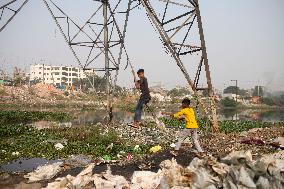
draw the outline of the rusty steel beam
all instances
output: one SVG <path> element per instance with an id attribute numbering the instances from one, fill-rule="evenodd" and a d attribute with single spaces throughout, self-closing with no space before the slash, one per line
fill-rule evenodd
<path id="1" fill-rule="evenodd" d="M 4 29 L 14 18 L 20 11 L 28 2 L 30 0 L 25 0 L 17 10 L 14 10 L 14 14 L 8 19 L 4 25 L 0 28 L 0 32 L 2 32 Z M 4 9 L 9 9 L 9 7 L 8 6 L 16 2 L 18 0 L 14 0 L 10 2 L 2 6 L 1 6 L 0 10 L 2 9 L 1 17 L 0 22 L 1 20 L 3 15 Z"/>

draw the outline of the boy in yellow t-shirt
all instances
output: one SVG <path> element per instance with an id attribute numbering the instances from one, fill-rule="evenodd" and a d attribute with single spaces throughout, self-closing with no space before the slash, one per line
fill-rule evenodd
<path id="1" fill-rule="evenodd" d="M 172 115 L 173 118 L 178 118 L 176 119 L 184 118 L 186 122 L 185 128 L 179 133 L 179 137 L 177 142 L 175 145 L 175 150 L 178 151 L 183 141 L 190 135 L 191 135 L 192 142 L 194 146 L 198 152 L 203 152 L 203 151 L 198 141 L 198 136 L 197 131 L 198 125 L 195 116 L 193 108 L 190 107 L 190 100 L 187 98 L 186 98 L 182 100 L 182 109 L 178 112 Z"/>

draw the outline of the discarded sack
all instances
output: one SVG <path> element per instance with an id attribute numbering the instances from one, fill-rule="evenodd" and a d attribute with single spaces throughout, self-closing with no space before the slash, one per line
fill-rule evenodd
<path id="1" fill-rule="evenodd" d="M 45 180 L 53 178 L 56 174 L 62 170 L 61 164 L 62 166 L 63 162 L 56 162 L 58 163 L 49 164 L 51 165 L 40 166 L 33 172 L 31 172 L 24 176 L 24 177 L 29 179 L 28 183 L 29 182 L 36 182 L 41 180 Z"/>

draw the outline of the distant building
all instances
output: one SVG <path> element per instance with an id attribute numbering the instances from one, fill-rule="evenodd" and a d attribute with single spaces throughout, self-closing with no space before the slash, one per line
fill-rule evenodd
<path id="1" fill-rule="evenodd" d="M 75 80 L 87 78 L 87 75 L 95 75 L 95 70 L 91 69 L 84 71 L 83 69 L 71 66 L 55 66 L 40 64 L 30 65 L 30 81 L 33 81 L 38 80 L 44 83 L 48 84 L 52 84 L 58 86 L 62 86 L 66 85 L 71 86 L 74 82 Z"/>

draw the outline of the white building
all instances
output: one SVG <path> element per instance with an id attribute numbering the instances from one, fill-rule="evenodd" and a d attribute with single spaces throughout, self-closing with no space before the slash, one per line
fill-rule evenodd
<path id="1" fill-rule="evenodd" d="M 44 83 L 48 84 L 52 84 L 57 86 L 61 86 L 66 85 L 71 86 L 76 79 L 83 79 L 87 77 L 86 74 L 90 74 L 94 75 L 95 73 L 93 69 L 88 70 L 84 71 L 80 68 L 69 66 L 55 66 L 40 64 L 30 65 L 30 81 L 37 80 L 39 80 Z"/>

